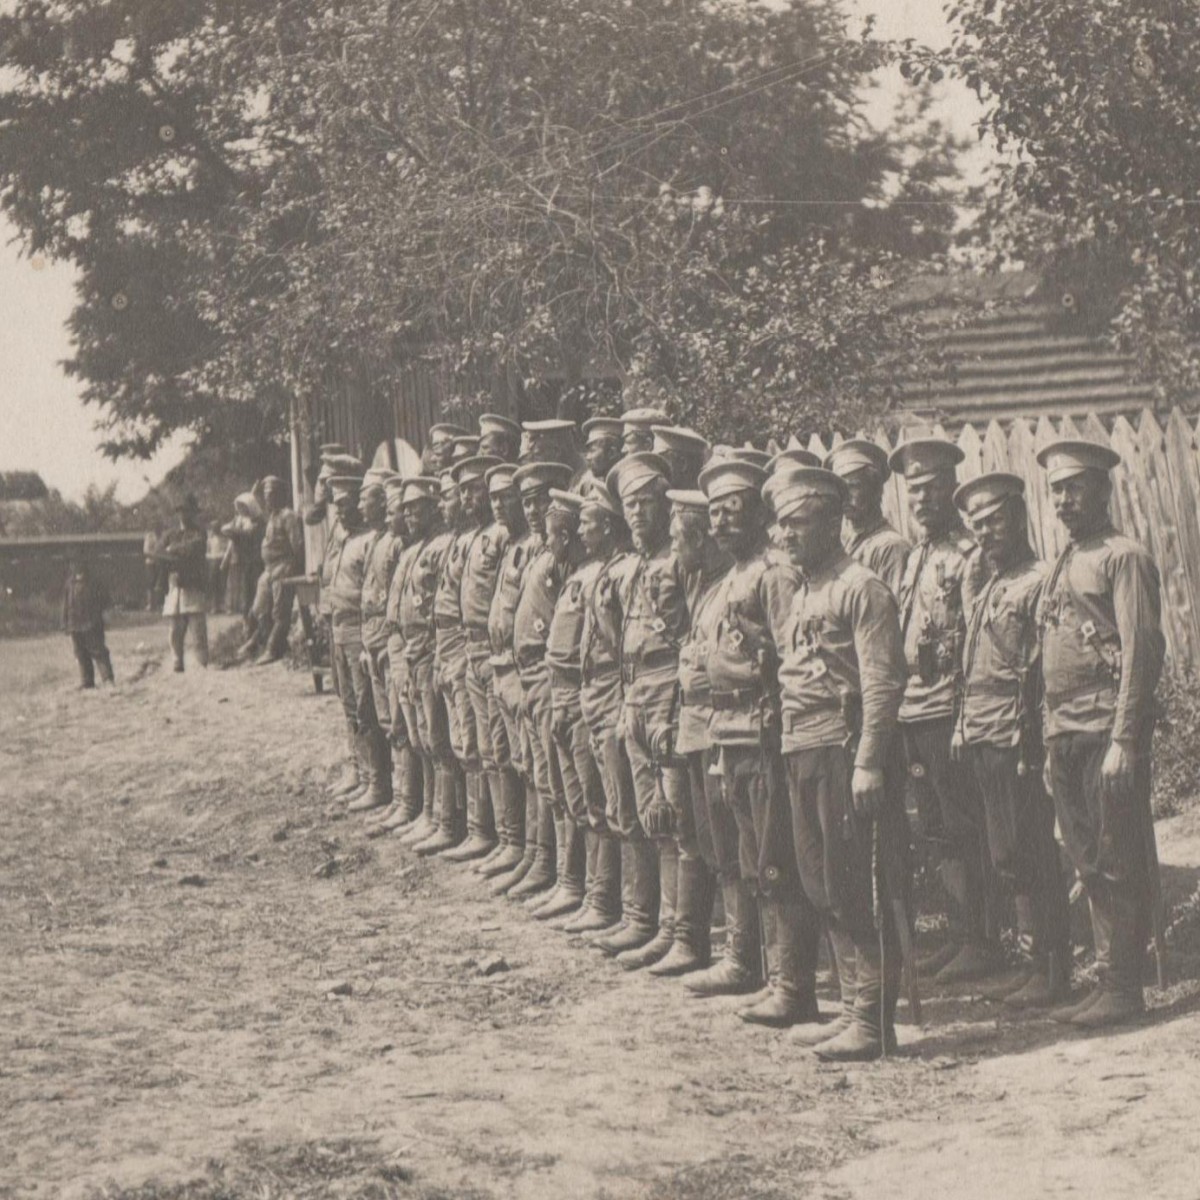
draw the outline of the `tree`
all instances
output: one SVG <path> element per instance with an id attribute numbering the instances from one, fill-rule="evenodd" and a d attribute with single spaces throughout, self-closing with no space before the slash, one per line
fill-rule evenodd
<path id="1" fill-rule="evenodd" d="M 0 22 L 0 41 L 15 82 L 0 105 L 0 197 L 34 248 L 73 258 L 84 271 L 73 365 L 114 421 L 113 451 L 148 451 L 172 427 L 204 428 L 243 401 L 277 419 L 290 405 L 305 411 L 347 376 L 386 394 L 402 364 L 420 357 L 443 372 L 468 405 L 485 402 L 498 381 L 554 380 L 568 410 L 587 377 L 606 373 L 671 392 L 674 411 L 723 436 L 839 419 L 848 426 L 887 403 L 902 337 L 886 306 L 887 284 L 907 256 L 942 244 L 950 209 L 887 205 L 898 178 L 900 199 L 941 200 L 946 158 L 935 151 L 909 163 L 899 139 L 867 130 L 856 97 L 880 50 L 867 38 L 850 39 L 831 0 L 798 0 L 778 11 L 726 0 L 630 4 L 622 0 L 104 0 L 18 0 L 16 16 Z"/>
<path id="2" fill-rule="evenodd" d="M 1200 388 L 1200 230 L 1195 205 L 1200 189 L 1200 79 L 1195 66 L 1200 37 L 1200 7 L 1168 0 L 1005 0 L 961 0 L 949 10 L 956 29 L 951 48 L 941 55 L 912 51 L 905 68 L 916 80 L 949 69 L 964 78 L 986 105 L 979 127 L 1005 151 L 979 230 L 999 254 L 1036 261 L 1053 273 L 1097 275 L 1116 293 L 1108 331 L 1165 393 L 1195 395 Z"/>

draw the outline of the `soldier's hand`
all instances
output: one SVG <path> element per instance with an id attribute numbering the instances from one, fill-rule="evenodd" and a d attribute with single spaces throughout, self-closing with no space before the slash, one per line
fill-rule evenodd
<path id="1" fill-rule="evenodd" d="M 852 799 L 855 812 L 860 816 L 871 816 L 878 812 L 883 803 L 884 785 L 884 774 L 882 770 L 855 766 L 852 777 Z"/>
<path id="2" fill-rule="evenodd" d="M 961 763 L 963 756 L 964 741 L 961 732 L 956 730 L 952 736 L 950 747 L 950 757 L 952 761 Z"/>
<path id="3" fill-rule="evenodd" d="M 650 740 L 650 750 L 656 762 L 664 763 L 670 760 L 673 752 L 673 731 L 668 725 L 654 731 Z"/>
<path id="4" fill-rule="evenodd" d="M 1101 790 L 1111 798 L 1122 798 L 1129 793 L 1133 775 L 1133 765 L 1132 756 L 1128 748 L 1120 742 L 1112 740 L 1101 764 L 1100 779 Z"/>

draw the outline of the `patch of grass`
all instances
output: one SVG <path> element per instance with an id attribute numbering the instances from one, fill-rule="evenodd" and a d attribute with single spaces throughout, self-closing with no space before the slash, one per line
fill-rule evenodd
<path id="1" fill-rule="evenodd" d="M 1155 818 L 1177 815 L 1194 806 L 1200 798 L 1200 693 L 1197 688 L 1199 681 L 1191 671 L 1178 670 L 1163 675 L 1158 691 L 1159 715 L 1153 741 L 1152 807 Z"/>
<path id="2" fill-rule="evenodd" d="M 201 1177 L 170 1183 L 153 1180 L 132 1188 L 109 1186 L 92 1190 L 88 1200 L 331 1200 L 484 1200 L 487 1194 L 476 1190 L 448 1190 L 418 1183 L 410 1170 L 387 1158 L 374 1143 L 344 1139 L 285 1146 L 269 1146 L 255 1140 L 238 1143 L 234 1157 L 225 1160 L 211 1159 Z"/>

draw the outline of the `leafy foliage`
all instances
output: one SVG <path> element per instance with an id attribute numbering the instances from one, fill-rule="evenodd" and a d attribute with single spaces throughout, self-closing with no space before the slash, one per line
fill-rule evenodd
<path id="1" fill-rule="evenodd" d="M 996 252 L 1060 268 L 1068 263 L 1102 264 L 1120 299 L 1116 312 L 1107 315 L 1112 337 L 1165 392 L 1194 395 L 1200 388 L 1200 236 L 1195 205 L 1200 186 L 1200 79 L 1195 68 L 1200 36 L 1200 7 L 1167 0 L 1005 0 L 960 0 L 948 10 L 956 29 L 952 47 L 940 56 L 911 48 L 903 69 L 915 80 L 954 71 L 975 90 L 986 106 L 980 132 L 992 135 L 1007 156 L 999 168 L 978 234 Z"/>
<path id="2" fill-rule="evenodd" d="M 938 250 L 952 221 L 943 186 L 950 167 L 945 137 L 869 131 L 856 98 L 882 51 L 868 36 L 850 38 L 833 0 L 799 0 L 771 9 L 729 0 L 632 5 L 622 0 L 209 0 L 18 0 L 0 30 L 11 85 L 0 99 L 0 198 L 33 249 L 73 259 L 82 270 L 72 366 L 112 423 L 111 451 L 149 453 L 175 427 L 221 435 L 232 409 L 252 401 L 273 431 L 293 404 L 303 413 L 351 377 L 377 397 L 395 390 L 401 364 L 423 358 L 468 400 L 553 379 L 568 411 L 598 375 L 645 381 L 675 394 L 677 410 L 720 436 L 764 427 L 857 422 L 860 413 L 887 405 L 904 331 L 886 310 L 886 286 L 908 258 Z"/>
<path id="3" fill-rule="evenodd" d="M 1200 793 L 1200 700 L 1195 678 L 1190 671 L 1178 670 L 1164 675 L 1158 694 L 1160 717 L 1155 730 L 1153 748 L 1153 810 L 1156 818 L 1176 815 L 1193 806 Z"/>

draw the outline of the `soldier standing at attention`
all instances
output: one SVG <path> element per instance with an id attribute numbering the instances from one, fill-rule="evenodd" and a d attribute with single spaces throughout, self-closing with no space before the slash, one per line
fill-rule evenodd
<path id="1" fill-rule="evenodd" d="M 388 516 L 387 487 L 400 477 L 389 471 L 374 469 L 366 474 L 360 500 L 364 522 L 376 535 L 368 554 L 363 577 L 361 607 L 363 665 L 369 684 L 369 704 L 360 702 L 360 734 L 366 747 L 371 769 L 370 785 L 363 795 L 349 805 L 348 812 L 386 810 L 392 803 L 392 768 L 388 724 L 390 708 L 387 691 L 387 652 L 388 632 L 386 624 L 387 597 L 393 571 L 403 545 L 390 528 Z"/>
<path id="2" fill-rule="evenodd" d="M 674 745 L 659 744 L 657 753 L 679 757 L 684 767 L 677 775 L 665 775 L 662 783 L 679 782 L 678 792 L 667 794 L 675 813 L 677 868 L 672 947 L 668 953 L 648 969 L 652 975 L 674 977 L 706 969 L 711 962 L 711 924 L 718 864 L 709 806 L 719 803 L 719 782 L 709 774 L 708 732 L 711 710 L 706 664 L 713 623 L 715 585 L 727 573 L 732 561 L 717 548 L 709 533 L 708 503 L 703 491 L 671 489 L 666 496 L 672 507 L 670 530 L 671 550 L 685 583 L 690 625 L 679 650 L 675 720 L 670 732 Z M 727 812 L 721 814 L 721 862 L 736 873 L 737 851 L 736 826 Z"/>
<path id="3" fill-rule="evenodd" d="M 1149 810 L 1154 698 L 1164 659 L 1159 574 L 1143 546 L 1115 532 L 1110 519 L 1111 471 L 1121 460 L 1109 447 L 1080 441 L 1061 441 L 1044 447 L 1037 458 L 1047 473 L 1056 513 L 1068 532 L 1069 544 L 1055 564 L 1045 588 L 1041 610 L 1047 770 L 1060 829 L 1070 857 L 1088 893 L 1100 976 L 1099 985 L 1083 1002 L 1055 1015 L 1078 1027 L 1099 1028 L 1126 1020 L 1143 1012 L 1143 963 L 1151 926 L 1153 827 Z"/>
<path id="4" fill-rule="evenodd" d="M 422 856 L 441 852 L 461 842 L 465 804 L 459 809 L 459 763 L 454 751 L 456 717 L 451 711 L 451 698 L 443 677 L 443 653 L 454 650 L 455 633 L 462 630 L 452 619 L 440 620 L 438 608 L 450 558 L 460 536 L 460 509 L 458 489 L 449 471 L 443 471 L 439 478 L 438 505 L 441 529 L 427 544 L 413 570 L 410 580 L 410 607 L 421 664 L 412 668 L 413 701 L 419 703 L 416 714 L 423 747 L 433 756 L 436 818 L 434 831 L 422 840 L 416 829 L 402 837 L 402 843 L 411 845 Z M 424 655 L 427 647 L 432 655 L 426 662 Z M 425 636 L 428 628 L 432 646 Z M 406 642 L 411 643 L 406 626 Z"/>
<path id="5" fill-rule="evenodd" d="M 887 453 L 875 443 L 866 439 L 850 439 L 838 445 L 826 457 L 824 466 L 843 479 L 848 488 L 843 535 L 843 541 L 849 554 L 878 575 L 898 598 L 911 544 L 889 524 L 882 514 L 883 488 L 890 473 Z"/>
<path id="6" fill-rule="evenodd" d="M 987 894 L 991 864 L 985 869 L 986 840 L 982 800 L 972 771 L 950 755 L 965 630 L 965 615 L 975 545 L 966 532 L 953 501 L 956 465 L 963 460 L 962 450 L 948 440 L 918 439 L 899 446 L 890 457 L 890 466 L 905 477 L 910 509 L 920 531 L 920 540 L 909 554 L 899 595 L 909 680 L 900 716 L 910 774 L 918 784 L 920 829 L 928 849 L 940 849 L 939 873 L 949 900 L 950 938 L 940 954 L 922 964 L 922 970 L 946 984 L 979 979 L 994 973 L 1000 964 L 996 946 L 989 935 Z"/>
<path id="7" fill-rule="evenodd" d="M 678 798 L 683 786 L 684 763 L 674 753 L 672 731 L 675 723 L 679 646 L 688 626 L 685 583 L 670 546 L 670 464 L 656 453 L 641 452 L 625 456 L 612 472 L 639 559 L 631 576 L 623 606 L 621 656 L 624 699 L 621 735 L 632 774 L 637 815 L 631 842 L 637 849 L 633 863 L 639 906 L 653 915 L 643 929 L 649 936 L 617 953 L 617 963 L 628 969 L 640 969 L 661 960 L 672 947 L 677 884 L 676 815 L 670 798 Z"/>
<path id="8" fill-rule="evenodd" d="M 584 457 L 587 468 L 577 483 L 576 490 L 582 493 L 593 488 L 604 488 L 608 474 L 622 456 L 622 423 L 617 417 L 592 417 L 581 426 L 585 437 Z"/>
<path id="9" fill-rule="evenodd" d="M 553 759 L 551 685 L 546 656 L 548 633 L 558 595 L 566 574 L 546 542 L 546 517 L 551 503 L 550 488 L 564 489 L 571 477 L 571 467 L 562 463 L 536 462 L 521 466 L 514 475 L 535 549 L 525 572 L 514 618 L 513 640 L 514 656 L 522 688 L 522 714 L 528 733 L 534 788 L 538 797 L 536 831 L 525 830 L 527 841 L 536 836 L 532 866 L 519 882 L 513 881 L 504 893 L 513 899 L 525 899 L 549 890 L 556 883 L 556 824 L 561 824 L 566 809 L 557 762 Z"/>
<path id="10" fill-rule="evenodd" d="M 761 900 L 768 922 L 769 995 L 740 1014 L 748 1022 L 781 1027 L 818 1020 L 815 984 L 818 938 L 817 920 L 801 889 L 797 873 L 779 733 L 778 655 L 798 578 L 797 571 L 769 551 L 767 537 L 768 509 L 760 494 L 767 475 L 762 468 L 734 457 L 711 462 L 700 475 L 700 486 L 708 498 L 711 529 L 718 547 L 735 560 L 713 600 L 719 611 L 707 666 L 712 709 L 709 740 L 719 749 L 724 795 L 738 825 L 740 876 Z"/>
<path id="11" fill-rule="evenodd" d="M 588 788 L 599 785 L 579 710 L 579 656 L 585 581 L 596 569 L 596 563 L 582 564 L 583 551 L 578 532 L 581 497 L 574 493 L 551 488 L 551 504 L 546 517 L 546 544 L 565 579 L 556 601 L 547 636 L 546 660 L 551 684 L 551 751 L 558 771 L 565 810 L 561 821 L 556 820 L 557 854 L 557 886 L 540 902 L 531 902 L 531 912 L 538 920 L 553 920 L 575 912 L 583 905 L 587 883 L 587 868 Z"/>
<path id="12" fill-rule="evenodd" d="M 522 698 L 519 676 L 513 654 L 513 623 L 525 571 L 534 549 L 514 477 L 516 466 L 509 463 L 491 468 L 486 477 L 492 511 L 507 536 L 489 609 L 488 621 L 491 679 L 490 710 L 495 709 L 491 724 L 492 752 L 497 774 L 492 790 L 498 838 L 496 853 L 483 858 L 476 866 L 477 873 L 489 879 L 520 871 L 521 876 L 532 865 L 533 847 L 526 845 L 527 803 L 532 802 L 530 829 L 536 825 L 536 793 L 532 784 L 528 743 L 521 716 Z"/>
<path id="13" fill-rule="evenodd" d="M 579 915 L 564 924 L 564 932 L 609 936 L 623 932 L 622 901 L 637 909 L 632 897 L 623 893 L 623 860 L 628 858 L 618 814 L 635 810 L 627 759 L 621 752 L 619 738 L 622 691 L 620 666 L 621 594 L 638 559 L 628 551 L 628 534 L 617 499 L 606 484 L 584 493 L 580 514 L 579 535 L 588 561 L 598 564 L 595 576 L 584 582 L 580 648 L 580 714 L 586 730 L 590 754 L 601 783 L 601 796 L 587 790 L 589 836 L 587 899 Z M 624 879 L 633 879 L 632 865 Z"/>
<path id="14" fill-rule="evenodd" d="M 462 461 L 453 469 L 465 522 L 472 528 L 467 544 L 461 584 L 461 607 L 466 640 L 465 696 L 464 719 L 469 731 L 465 742 L 475 750 L 465 765 L 467 770 L 468 840 L 462 845 L 444 853 L 448 861 L 464 862 L 482 858 L 491 852 L 497 842 L 493 802 L 492 783 L 498 784 L 492 747 L 490 691 L 492 682 L 488 622 L 491 602 L 508 533 L 493 517 L 486 476 L 492 468 L 503 464 L 499 458 L 482 455 Z"/>
<path id="15" fill-rule="evenodd" d="M 447 720 L 441 694 L 434 682 L 435 632 L 433 620 L 433 604 L 441 561 L 453 535 L 443 527 L 441 480 L 429 475 L 406 479 L 403 495 L 403 511 L 412 557 L 402 579 L 399 598 L 399 626 L 404 648 L 407 688 L 401 700 L 407 726 L 421 764 L 422 796 L 418 819 L 399 834 L 402 844 L 415 846 L 439 834 L 447 774 L 452 769 Z M 445 815 L 452 820 L 452 809 Z"/>
<path id="16" fill-rule="evenodd" d="M 332 564 L 329 594 L 332 628 L 331 662 L 338 679 L 338 693 L 359 766 L 360 795 L 371 787 L 371 767 L 359 720 L 360 705 L 365 704 L 370 685 L 362 664 L 361 598 L 367 558 L 377 532 L 365 526 L 360 508 L 362 480 L 358 475 L 333 476 L 329 481 L 338 520 L 346 535 Z M 357 794 L 342 797 L 353 802 Z"/>
<path id="17" fill-rule="evenodd" d="M 971 603 L 963 662 L 963 693 L 952 746 L 972 769 L 983 797 L 989 851 L 996 876 L 1011 887 L 1022 963 L 1018 972 L 984 994 L 1017 1007 L 1047 1006 L 1069 993 L 1071 964 L 1068 900 L 1054 835 L 1054 809 L 1041 781 L 1044 758 L 1040 711 L 1042 697 L 1037 610 L 1047 571 L 1029 546 L 1023 481 L 1016 475 L 992 472 L 966 482 L 955 492 L 955 501 L 973 530 L 990 575 Z"/>
<path id="18" fill-rule="evenodd" d="M 882 853 L 907 866 L 908 831 L 900 785 L 904 777 L 896 720 L 908 678 L 895 598 L 881 579 L 846 553 L 841 542 L 843 510 L 849 492 L 843 480 L 828 470 L 809 467 L 775 477 L 767 484 L 788 553 L 802 573 L 792 604 L 781 652 L 782 732 L 797 867 L 806 896 L 825 924 L 833 949 L 842 995 L 842 1013 L 834 1024 L 802 1032 L 799 1041 L 816 1046 L 820 1057 L 838 1062 L 876 1059 L 894 1039 L 893 1018 L 900 981 L 899 940 L 894 926 L 888 884 L 904 885 L 903 872 L 883 870 Z"/>
<path id="19" fill-rule="evenodd" d="M 423 795 L 421 761 L 416 748 L 415 719 L 408 708 L 409 674 L 401 621 L 401 603 L 406 582 L 422 542 L 414 539 L 408 527 L 406 497 L 412 494 L 411 481 L 396 476 L 386 484 L 389 531 L 400 548 L 387 591 L 384 621 L 386 636 L 385 678 L 389 737 L 393 767 L 392 780 L 392 803 L 367 830 L 367 837 L 377 837 L 411 825 L 421 811 Z"/>

